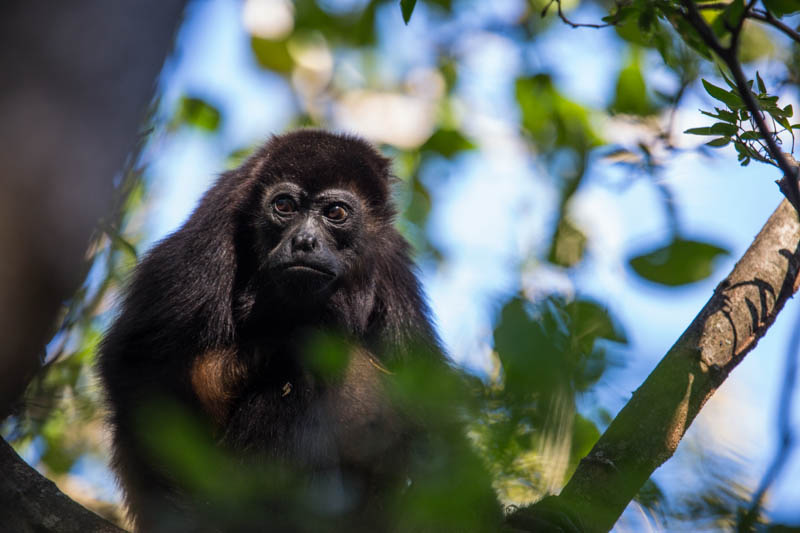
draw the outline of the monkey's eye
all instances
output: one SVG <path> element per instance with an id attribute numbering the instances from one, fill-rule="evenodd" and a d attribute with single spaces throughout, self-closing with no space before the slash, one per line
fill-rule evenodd
<path id="1" fill-rule="evenodd" d="M 283 195 L 285 196 L 280 196 L 273 200 L 273 207 L 278 214 L 287 215 L 294 213 L 297 209 L 295 201 L 291 197 Z"/>
<path id="2" fill-rule="evenodd" d="M 337 222 L 343 222 L 347 218 L 349 214 L 347 210 L 343 205 L 339 204 L 334 204 L 326 208 L 325 213 L 325 217 L 332 221 Z"/>

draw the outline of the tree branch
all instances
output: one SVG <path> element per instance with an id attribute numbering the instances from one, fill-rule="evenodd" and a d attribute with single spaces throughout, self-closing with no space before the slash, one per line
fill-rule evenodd
<path id="1" fill-rule="evenodd" d="M 654 470 L 672 456 L 684 434 L 705 403 L 769 328 L 789 297 L 796 291 L 800 282 L 800 222 L 791 204 L 785 200 L 771 216 L 755 240 L 727 278 L 720 283 L 710 300 L 613 421 L 589 454 L 583 459 L 562 492 L 547 506 L 570 510 L 570 520 L 588 531 L 608 531 Z M 518 512 L 536 516 L 536 505 Z"/>
<path id="2" fill-rule="evenodd" d="M 5 531 L 11 531 L 23 533 L 45 532 L 52 533 L 124 533 L 124 531 L 83 507 L 68 497 L 57 488 L 54 483 L 44 477 L 20 458 L 7 442 L 0 439 L 0 481 L 0 523 Z"/>
<path id="3" fill-rule="evenodd" d="M 790 27 L 772 15 L 768 10 L 753 9 L 747 14 L 746 18 L 754 19 L 772 26 L 782 32 L 790 38 L 800 44 L 800 33 Z M 730 5 L 723 2 L 717 3 L 703 4 L 696 7 L 700 10 L 724 10 Z"/>
<path id="4" fill-rule="evenodd" d="M 783 178 L 777 183 L 783 193 L 800 214 L 800 186 L 798 182 L 798 169 L 790 161 L 778 146 L 774 137 L 767 125 L 759 105 L 751 91 L 737 56 L 737 47 L 742 23 L 749 14 L 754 1 L 748 2 L 743 15 L 736 28 L 732 29 L 731 46 L 723 47 L 719 42 L 700 14 L 692 0 L 681 0 L 686 11 L 682 14 L 690 24 L 696 29 L 704 43 L 710 48 L 723 60 L 730 70 L 740 94 L 769 150 L 770 155 L 784 173 Z"/>
<path id="5" fill-rule="evenodd" d="M 563 22 L 573 28 L 588 28 L 599 29 L 614 25 L 616 23 L 605 23 L 601 24 L 591 23 L 575 23 L 567 18 L 562 9 L 561 0 L 551 0 L 551 2 L 546 5 L 542 12 L 542 18 L 546 15 L 547 11 L 552 4 L 555 3 L 557 7 L 557 15 Z"/>

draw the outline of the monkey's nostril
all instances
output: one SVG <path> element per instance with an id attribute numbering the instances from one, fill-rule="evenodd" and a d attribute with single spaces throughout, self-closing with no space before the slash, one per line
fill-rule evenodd
<path id="1" fill-rule="evenodd" d="M 317 239 L 313 235 L 303 234 L 293 236 L 292 243 L 293 250 L 311 251 L 317 248 Z"/>

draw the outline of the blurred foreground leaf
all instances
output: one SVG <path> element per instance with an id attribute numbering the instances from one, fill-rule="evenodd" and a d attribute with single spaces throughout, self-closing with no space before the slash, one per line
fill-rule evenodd
<path id="1" fill-rule="evenodd" d="M 406 24 L 409 22 L 414 9 L 416 4 L 416 0 L 401 0 L 400 3 L 403 19 Z"/>
<path id="2" fill-rule="evenodd" d="M 217 108 L 201 98 L 189 96 L 183 96 L 178 104 L 178 108 L 173 122 L 176 126 L 184 124 L 206 131 L 212 132 L 217 130 L 221 121 L 221 114 Z"/>
<path id="3" fill-rule="evenodd" d="M 421 146 L 420 151 L 430 151 L 438 153 L 447 158 L 451 158 L 458 153 L 462 151 L 475 150 L 475 145 L 465 137 L 459 130 L 441 128 L 436 130 L 432 136 Z"/>
<path id="4" fill-rule="evenodd" d="M 628 262 L 637 274 L 647 280 L 664 285 L 673 286 L 689 284 L 709 277 L 713 271 L 713 262 L 719 256 L 728 255 L 729 251 L 718 246 L 707 243 L 676 238 L 672 243 L 632 258 Z"/>
<path id="5" fill-rule="evenodd" d="M 270 40 L 257 37 L 251 37 L 251 48 L 260 66 L 266 69 L 285 75 L 291 73 L 294 63 L 289 53 L 286 40 Z"/>

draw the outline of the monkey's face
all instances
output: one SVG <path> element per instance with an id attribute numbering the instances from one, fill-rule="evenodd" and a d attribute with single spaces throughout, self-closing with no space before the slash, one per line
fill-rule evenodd
<path id="1" fill-rule="evenodd" d="M 356 245 L 362 232 L 364 207 L 357 195 L 348 190 L 339 188 L 313 189 L 308 190 L 293 182 L 280 182 L 267 188 L 263 198 L 262 213 L 266 223 L 262 234 L 265 266 L 280 293 L 293 303 L 301 303 L 305 300 L 316 300 L 329 294 L 342 279 L 347 277 L 356 259 Z"/>

